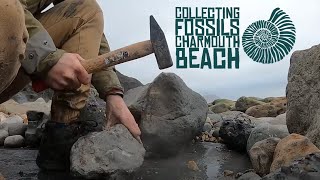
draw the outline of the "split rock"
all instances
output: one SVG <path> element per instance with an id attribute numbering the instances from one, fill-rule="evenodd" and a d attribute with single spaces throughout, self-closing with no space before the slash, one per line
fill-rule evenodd
<path id="1" fill-rule="evenodd" d="M 129 174 L 133 172 L 142 165 L 144 160 L 145 150 L 142 145 L 135 139 L 132 136 L 125 126 L 121 125 L 117 125 L 108 130 L 109 131 L 94 132 L 80 138 L 73 146 L 71 152 L 71 172 L 76 176 L 77 176 L 89 179 L 94 179 L 105 178 L 118 175 L 116 174 Z"/>

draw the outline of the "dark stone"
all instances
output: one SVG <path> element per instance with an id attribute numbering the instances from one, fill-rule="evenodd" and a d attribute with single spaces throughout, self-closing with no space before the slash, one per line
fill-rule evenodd
<path id="1" fill-rule="evenodd" d="M 220 128 L 219 134 L 228 148 L 233 149 L 240 152 L 244 152 L 246 151 L 247 141 L 250 135 L 251 131 L 253 127 L 251 124 L 246 121 L 241 120 L 237 119 L 228 119 L 223 121 L 222 125 Z"/>
<path id="2" fill-rule="evenodd" d="M 41 139 L 43 134 L 44 126 L 45 126 L 44 124 L 49 120 L 49 116 L 47 115 L 42 112 L 32 111 L 28 111 L 27 114 L 28 120 L 28 124 L 27 129 L 25 133 L 25 142 L 28 147 L 38 147 L 40 144 Z"/>

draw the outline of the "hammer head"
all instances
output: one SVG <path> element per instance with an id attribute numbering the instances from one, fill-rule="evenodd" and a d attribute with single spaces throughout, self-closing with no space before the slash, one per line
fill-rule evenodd
<path id="1" fill-rule="evenodd" d="M 153 16 L 150 16 L 150 38 L 153 48 L 155 54 L 159 69 L 165 69 L 171 67 L 173 64 L 169 49 L 164 33 Z"/>

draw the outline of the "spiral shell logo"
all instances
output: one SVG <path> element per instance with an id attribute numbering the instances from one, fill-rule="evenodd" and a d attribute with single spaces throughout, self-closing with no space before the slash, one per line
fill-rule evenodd
<path id="1" fill-rule="evenodd" d="M 245 31 L 242 38 L 242 42 L 245 53 L 253 60 L 256 62 L 266 64 L 271 64 L 283 60 L 285 56 L 289 54 L 293 47 L 295 43 L 296 37 L 296 30 L 294 25 L 289 16 L 283 11 L 279 8 L 273 9 L 273 11 L 269 20 L 268 21 L 262 20 L 252 23 Z"/>

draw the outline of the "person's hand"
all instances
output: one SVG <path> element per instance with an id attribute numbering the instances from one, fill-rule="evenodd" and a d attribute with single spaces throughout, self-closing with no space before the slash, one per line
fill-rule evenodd
<path id="1" fill-rule="evenodd" d="M 138 142 L 142 144 L 142 142 L 140 138 L 141 133 L 140 129 L 133 116 L 127 107 L 124 101 L 121 96 L 115 95 L 108 95 L 106 101 L 106 117 L 107 119 L 105 128 L 109 128 L 117 124 L 123 124 L 130 132 L 133 136 L 134 138 L 138 140 Z"/>
<path id="2" fill-rule="evenodd" d="M 51 88 L 55 90 L 73 90 L 78 88 L 82 85 L 80 84 L 84 84 L 86 85 L 90 83 L 90 76 L 81 64 L 80 61 L 84 61 L 84 60 L 80 55 L 72 53 L 65 53 L 59 60 L 56 65 L 53 66 L 48 73 L 46 78 L 45 80 L 47 85 Z"/>

